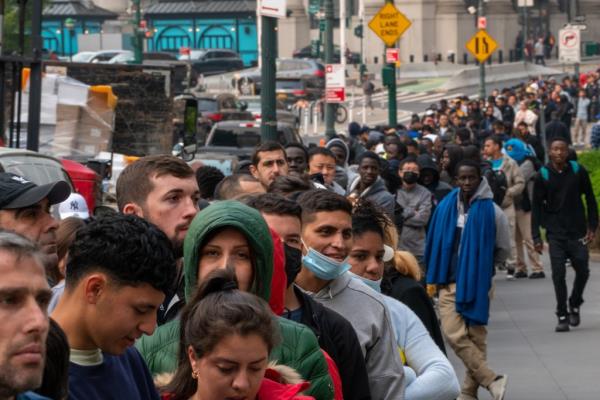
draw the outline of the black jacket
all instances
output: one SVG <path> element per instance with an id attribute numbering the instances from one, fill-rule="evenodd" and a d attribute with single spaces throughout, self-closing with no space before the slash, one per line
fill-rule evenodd
<path id="1" fill-rule="evenodd" d="M 369 384 L 365 361 L 362 355 L 359 341 L 355 331 L 351 324 L 339 314 L 317 302 L 298 288 L 294 286 L 294 291 L 302 306 L 302 318 L 301 323 L 309 327 L 317 337 L 320 347 L 334 360 L 338 368 L 342 382 L 344 400 L 362 400 L 371 399 Z"/>
<path id="2" fill-rule="evenodd" d="M 544 179 L 541 173 L 535 178 L 532 207 L 532 235 L 534 242 L 541 243 L 540 226 L 546 227 L 547 236 L 560 240 L 571 239 L 578 239 L 584 237 L 588 229 L 595 232 L 598 226 L 598 212 L 597 205 L 588 173 L 584 167 L 579 164 L 579 171 L 575 173 L 570 163 L 567 163 L 564 171 L 560 172 L 555 171 L 549 163 L 546 167 L 548 171 L 548 180 Z M 581 198 L 582 194 L 586 198 L 587 214 Z"/>
<path id="3" fill-rule="evenodd" d="M 413 279 L 405 276 L 394 270 L 389 270 L 386 274 L 385 284 L 381 285 L 383 293 L 400 301 L 410 308 L 420 319 L 427 329 L 431 337 L 445 355 L 446 351 L 438 320 L 431 301 L 422 285 Z"/>

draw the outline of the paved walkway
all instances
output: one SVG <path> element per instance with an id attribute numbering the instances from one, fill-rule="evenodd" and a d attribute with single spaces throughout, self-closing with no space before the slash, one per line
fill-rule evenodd
<path id="1" fill-rule="evenodd" d="M 554 314 L 555 302 L 548 258 L 544 261 L 547 279 L 539 280 L 522 279 L 514 281 L 505 281 L 505 273 L 501 272 L 496 276 L 496 294 L 492 302 L 488 341 L 488 358 L 491 368 L 497 372 L 508 374 L 509 379 L 506 400 L 600 400 L 600 262 L 591 263 L 591 276 L 584 295 L 585 303 L 581 308 L 582 325 L 566 333 L 555 333 L 554 328 L 557 322 Z M 455 367 L 461 383 L 464 376 L 464 367 L 449 348 L 449 358 Z M 480 388 L 479 399 L 492 398 L 486 390 Z M 570 291 L 574 274 L 571 269 L 568 273 L 568 286 Z"/>

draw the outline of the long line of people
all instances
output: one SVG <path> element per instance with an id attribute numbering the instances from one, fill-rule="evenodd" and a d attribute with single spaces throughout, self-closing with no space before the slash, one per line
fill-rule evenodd
<path id="1" fill-rule="evenodd" d="M 67 210 L 75 202 L 65 181 L 41 187 L 14 174 L 0 173 L 0 314 L 8 322 L 0 328 L 0 396 L 22 399 L 302 399 L 476 399 L 481 386 L 496 399 L 505 398 L 508 376 L 494 371 L 487 363 L 487 329 L 496 271 L 506 270 L 506 278 L 544 278 L 540 224 L 546 228 L 557 300 L 558 332 L 579 325 L 583 293 L 589 272 L 586 244 L 593 240 L 598 223 L 597 207 L 586 170 L 572 158 L 571 135 L 563 130 L 574 88 L 567 78 L 561 84 L 551 81 L 531 81 L 518 88 L 496 91 L 486 100 L 453 99 L 431 106 L 423 116 L 415 115 L 409 126 L 361 126 L 353 121 L 345 132 L 321 147 L 262 142 L 248 163 L 227 177 L 213 167 L 201 166 L 196 170 L 173 156 L 147 156 L 126 167 L 117 181 L 118 213 L 96 218 Z M 465 364 L 466 376 L 461 386 L 446 355 L 446 343 Z M 568 258 L 577 272 L 572 294 L 568 299 L 563 265 Z M 599 75 L 588 75 L 585 90 L 593 99 L 576 105 L 592 108 Z M 63 219 L 58 223 L 50 213 L 50 206 L 62 202 Z M 549 111 L 544 140 L 539 117 Z"/>

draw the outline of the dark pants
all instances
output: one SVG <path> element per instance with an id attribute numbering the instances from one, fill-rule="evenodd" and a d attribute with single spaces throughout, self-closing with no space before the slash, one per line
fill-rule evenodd
<path id="1" fill-rule="evenodd" d="M 580 242 L 582 241 L 575 239 L 562 239 L 548 238 L 549 249 L 552 272 L 552 276 L 557 302 L 557 316 L 564 316 L 568 315 L 567 306 L 566 261 L 569 258 L 575 272 L 575 278 L 569 302 L 569 306 L 574 307 L 579 307 L 583 302 L 583 294 L 586 283 L 589 277 L 589 253 L 587 247 Z"/>

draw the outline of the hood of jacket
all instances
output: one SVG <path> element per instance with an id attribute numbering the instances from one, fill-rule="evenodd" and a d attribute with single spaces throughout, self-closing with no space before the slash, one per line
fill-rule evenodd
<path id="1" fill-rule="evenodd" d="M 348 166 L 349 156 L 349 149 L 346 143 L 341 139 L 337 138 L 333 138 L 326 143 L 326 148 L 329 149 L 334 146 L 341 147 L 345 150 L 345 157 L 344 166 L 346 167 Z"/>
<path id="2" fill-rule="evenodd" d="M 434 175 L 434 180 L 433 184 L 438 182 L 440 177 L 439 172 L 439 168 L 430 156 L 426 154 L 422 154 L 417 157 L 417 162 L 419 166 L 421 171 L 426 170 L 428 170 L 433 171 Z"/>
<path id="3" fill-rule="evenodd" d="M 471 203 L 475 202 L 476 200 L 485 199 L 489 199 L 493 200 L 493 193 L 485 177 L 482 177 L 481 181 L 475 193 L 471 199 L 470 202 Z M 460 202 L 460 195 L 459 197 L 458 196 Z"/>
<path id="4" fill-rule="evenodd" d="M 193 292 L 197 285 L 198 275 L 198 266 L 200 258 L 200 250 L 211 233 L 223 228 L 230 227 L 239 230 L 247 239 L 253 255 L 254 279 L 250 291 L 268 302 L 270 298 L 273 269 L 273 244 L 270 231 L 266 223 L 258 211 L 239 202 L 229 200 L 215 203 L 198 213 L 192 222 L 184 241 L 184 264 L 185 294 L 186 300 L 190 299 Z"/>
<path id="5" fill-rule="evenodd" d="M 387 192 L 387 188 L 386 188 L 384 180 L 380 177 L 378 177 L 377 180 L 362 193 L 360 195 L 368 196 L 376 194 L 384 191 Z M 347 192 L 348 194 L 357 188 L 361 180 L 360 176 L 356 176 L 356 177 L 351 183 L 348 188 Z"/>

